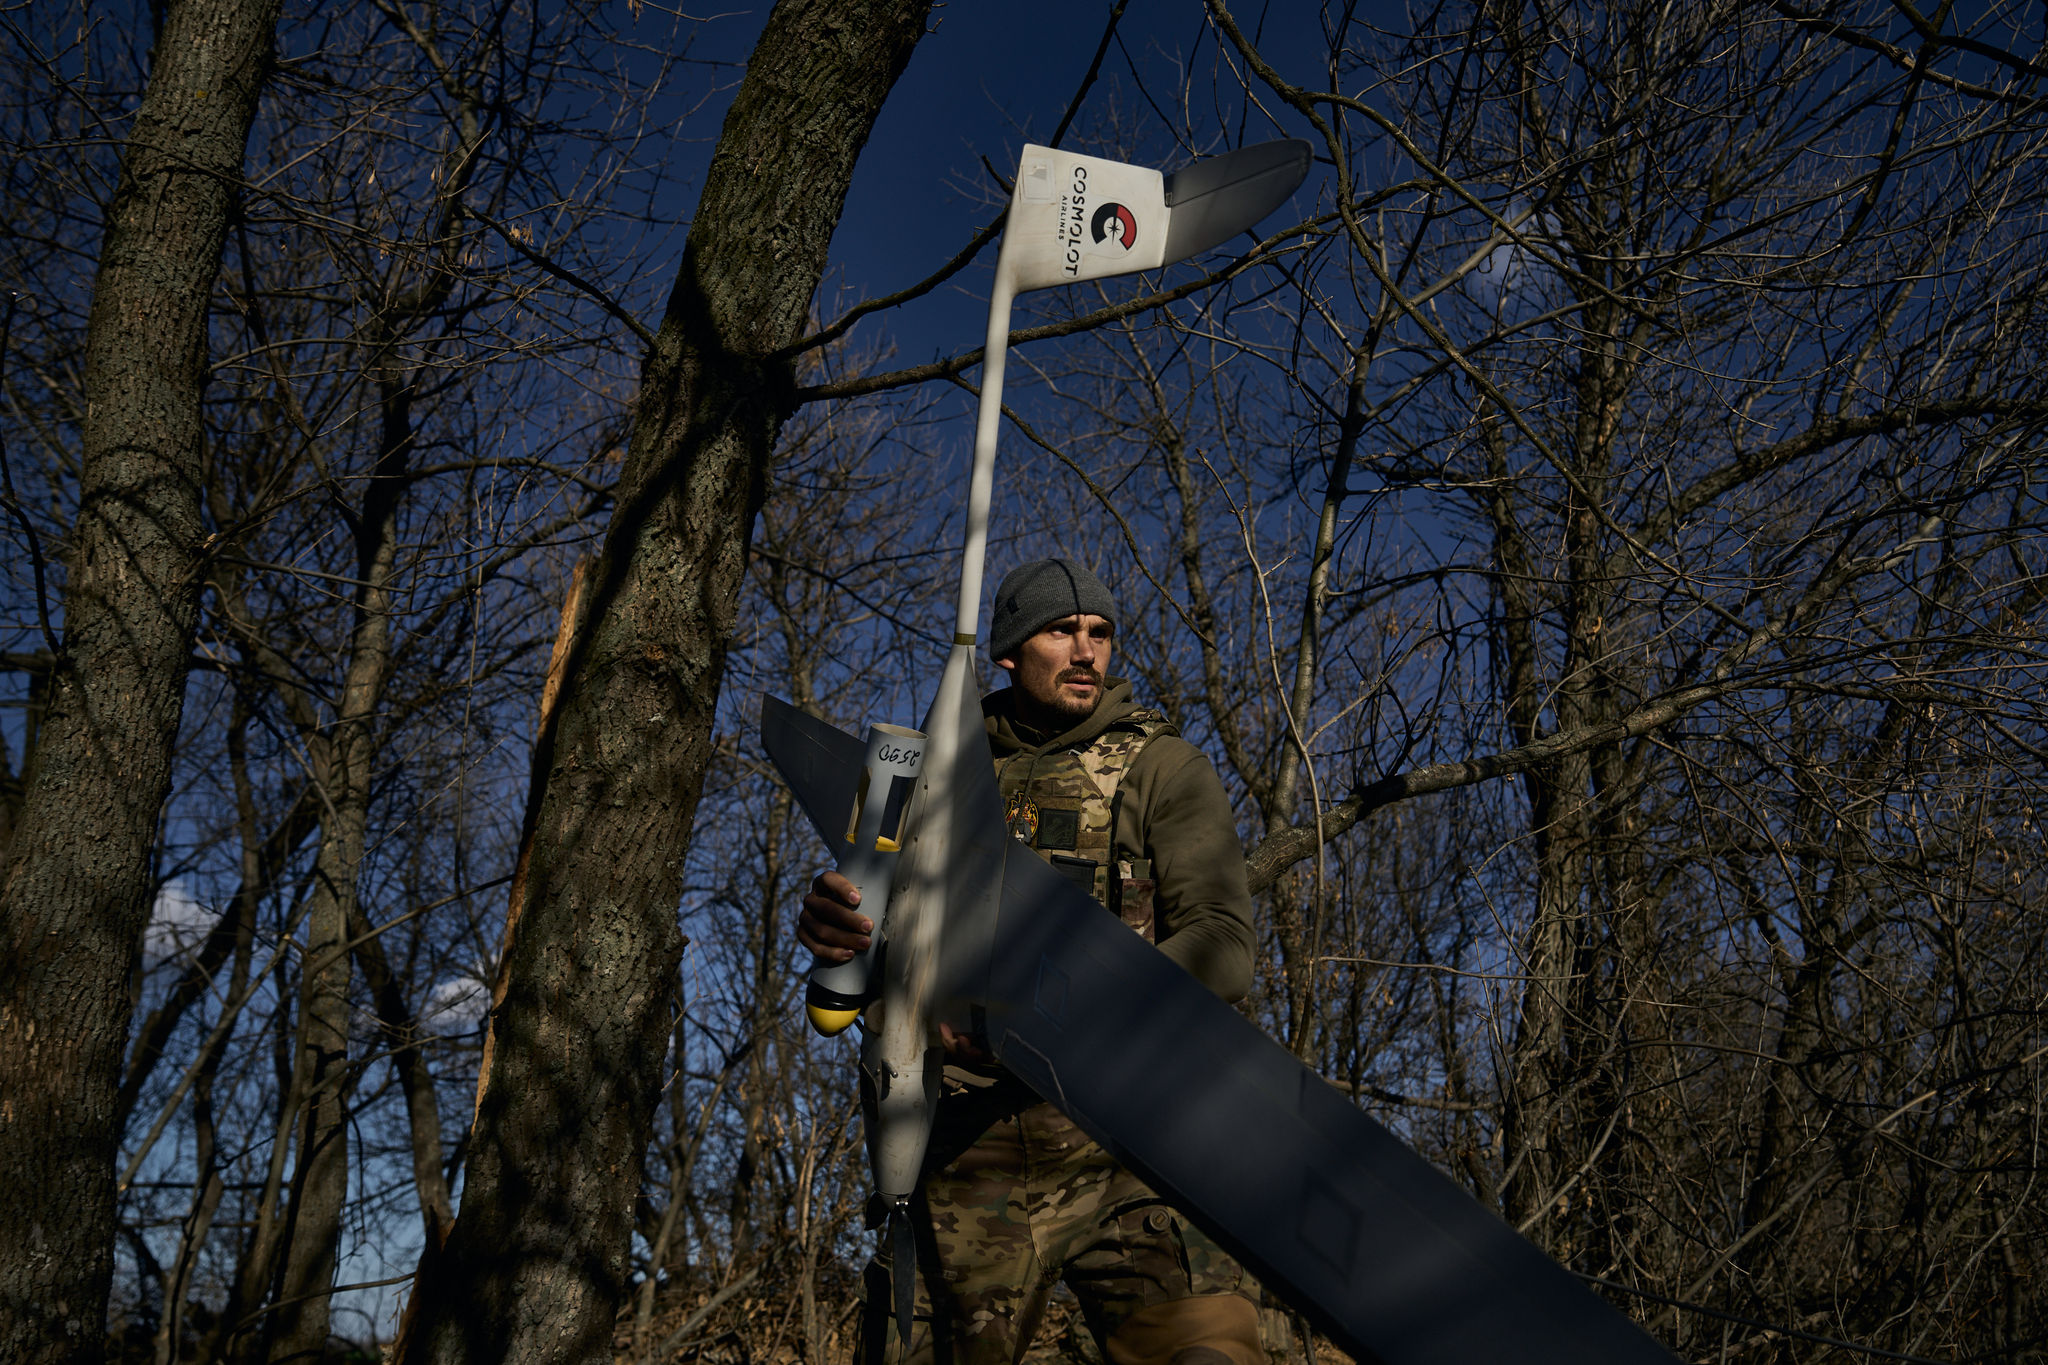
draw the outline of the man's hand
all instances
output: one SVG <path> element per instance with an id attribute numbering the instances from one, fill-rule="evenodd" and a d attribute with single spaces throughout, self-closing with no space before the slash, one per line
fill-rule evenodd
<path id="1" fill-rule="evenodd" d="M 953 1060 L 971 1063 L 988 1063 L 995 1059 L 987 1052 L 975 1044 L 972 1034 L 957 1031 L 942 1021 L 939 1028 L 943 1050 Z"/>
<path id="2" fill-rule="evenodd" d="M 874 929 L 872 921 L 857 910 L 861 893 L 837 870 L 827 870 L 814 878 L 797 921 L 797 936 L 801 944 L 825 962 L 845 962 L 867 948 Z"/>
<path id="3" fill-rule="evenodd" d="M 797 924 L 798 941 L 824 962 L 845 962 L 868 947 L 874 928 L 872 920 L 858 911 L 860 892 L 837 870 L 828 870 L 815 877 L 803 901 Z M 971 1037 L 942 1023 L 940 1029 L 942 1045 L 947 1055 L 959 1061 L 984 1062 L 992 1060 L 989 1054 L 975 1045 Z"/>

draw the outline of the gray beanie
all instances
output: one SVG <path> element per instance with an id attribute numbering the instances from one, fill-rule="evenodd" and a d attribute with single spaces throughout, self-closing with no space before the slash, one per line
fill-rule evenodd
<path id="1" fill-rule="evenodd" d="M 1106 588 L 1090 570 L 1062 558 L 1028 562 L 1012 570 L 1003 580 L 995 595 L 990 626 L 989 653 L 992 660 L 1013 657 L 1021 645 L 1047 623 L 1078 614 L 1093 614 L 1114 622 L 1118 612 Z"/>

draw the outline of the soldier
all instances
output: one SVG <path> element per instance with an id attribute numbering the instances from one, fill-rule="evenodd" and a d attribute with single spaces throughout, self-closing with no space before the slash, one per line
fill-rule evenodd
<path id="1" fill-rule="evenodd" d="M 916 1324 L 908 1352 L 898 1350 L 884 1261 L 868 1267 L 860 1358 L 867 1365 L 892 1365 L 903 1355 L 920 1365 L 1014 1365 L 1029 1347 L 1055 1282 L 1067 1282 L 1110 1365 L 1265 1365 L 1250 1282 L 1236 1262 L 1072 1124 L 964 1037 L 942 1027 L 949 1062 L 922 1189 Z M 994 600 L 989 651 L 1011 682 L 982 703 L 1010 831 L 1223 998 L 1235 1002 L 1249 989 L 1253 935 L 1244 864 L 1228 800 L 1212 765 L 1158 713 L 1132 703 L 1129 682 L 1108 676 L 1117 611 L 1106 589 L 1088 569 L 1058 558 L 1024 564 L 1006 576 Z M 874 926 L 858 910 L 858 893 L 835 871 L 815 878 L 798 921 L 799 941 L 826 960 L 843 962 L 865 946 Z"/>

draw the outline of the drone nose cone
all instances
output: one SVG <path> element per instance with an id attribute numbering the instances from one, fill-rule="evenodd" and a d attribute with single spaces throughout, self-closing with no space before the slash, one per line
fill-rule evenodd
<path id="1" fill-rule="evenodd" d="M 835 1036 L 851 1026 L 861 1013 L 858 1008 L 845 1009 L 828 1007 L 815 1004 L 807 1004 L 806 1011 L 809 1021 L 816 1032 L 825 1037 Z"/>

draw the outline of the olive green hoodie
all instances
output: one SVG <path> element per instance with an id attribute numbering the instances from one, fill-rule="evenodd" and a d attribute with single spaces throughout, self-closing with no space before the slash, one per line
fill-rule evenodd
<path id="1" fill-rule="evenodd" d="M 1227 795 L 1210 761 L 1189 742 L 1168 731 L 1147 741 L 1121 782 L 1115 856 L 1121 860 L 1149 860 L 1157 889 L 1154 905 L 1156 941 L 1163 952 L 1226 1001 L 1240 1000 L 1250 987 L 1254 937 L 1251 906 L 1242 849 Z M 1104 697 L 1088 718 L 1061 735 L 1046 735 L 1026 726 L 1016 718 L 1013 691 L 1004 689 L 983 698 L 985 724 L 995 759 L 1086 749 L 1101 735 L 1138 714 L 1127 679 L 1108 678 Z"/>

